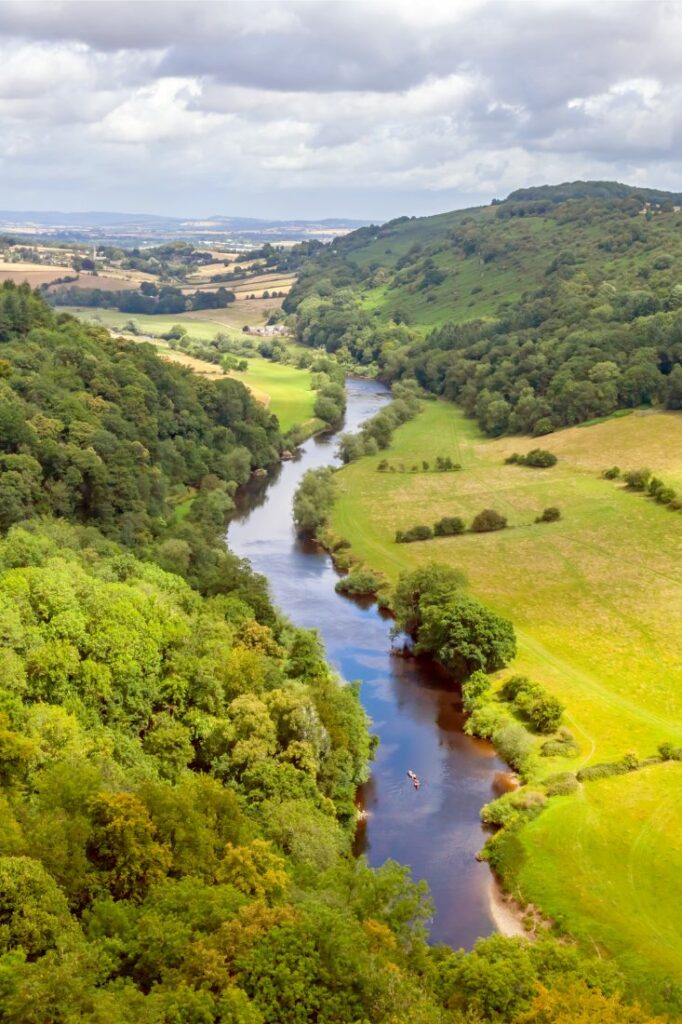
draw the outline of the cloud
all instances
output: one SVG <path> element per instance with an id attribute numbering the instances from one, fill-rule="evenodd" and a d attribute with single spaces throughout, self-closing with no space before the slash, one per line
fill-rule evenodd
<path id="1" fill-rule="evenodd" d="M 0 177 L 6 205 L 130 208 L 160 212 L 383 217 L 481 201 L 526 184 L 596 176 L 679 187 L 675 166 L 682 156 L 682 87 L 678 71 L 682 37 L 682 6 L 647 2 L 587 4 L 576 0 L 530 0 L 526 2 L 367 2 L 363 0 L 283 2 L 9 2 L 0 3 Z"/>

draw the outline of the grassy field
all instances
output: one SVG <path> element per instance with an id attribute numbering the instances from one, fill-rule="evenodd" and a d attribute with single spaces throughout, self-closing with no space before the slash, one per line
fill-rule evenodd
<path id="1" fill-rule="evenodd" d="M 614 954 L 629 980 L 633 994 L 644 995 L 660 1013 L 682 1011 L 682 928 L 679 917 L 682 904 L 682 835 L 679 810 L 682 805 L 682 763 L 669 762 L 626 776 L 618 776 L 589 784 L 571 798 L 555 798 L 547 809 L 514 837 L 511 861 L 521 891 L 590 948 Z M 678 993 L 667 992 L 669 979 L 676 982 Z"/>
<path id="2" fill-rule="evenodd" d="M 311 376 L 309 371 L 257 357 L 248 356 L 248 371 L 228 374 L 246 385 L 257 400 L 262 402 L 278 417 L 282 430 L 286 431 L 295 425 L 306 424 L 313 428 L 319 424 L 312 416 L 316 394 L 311 388 Z M 211 341 L 220 329 L 230 332 L 230 328 L 206 321 L 190 318 L 186 315 L 167 316 L 133 316 L 142 331 L 149 331 L 149 341 L 167 331 L 176 323 L 183 323 L 190 337 L 199 341 Z M 76 307 L 62 307 L 63 311 L 76 315 L 88 322 L 97 323 L 114 330 L 119 329 L 131 319 L 131 315 L 105 309 L 89 310 Z M 217 365 L 197 359 L 190 354 L 172 350 L 162 342 L 156 341 L 157 346 L 164 357 L 180 363 L 208 376 L 222 376 L 222 371 Z"/>
<path id="3" fill-rule="evenodd" d="M 647 465 L 672 486 L 682 484 L 682 415 L 671 413 L 636 413 L 544 437 L 540 444 L 559 455 L 557 466 L 543 470 L 503 463 L 508 454 L 539 446 L 530 438 L 487 439 L 451 404 L 432 401 L 416 419 L 397 430 L 390 451 L 347 466 L 336 476 L 339 496 L 332 519 L 333 532 L 351 541 L 353 554 L 394 581 L 400 571 L 434 560 L 463 568 L 477 597 L 515 622 L 520 650 L 513 668 L 542 683 L 567 705 L 566 721 L 582 747 L 578 761 L 543 760 L 549 772 L 600 761 L 634 751 L 642 757 L 653 754 L 663 740 L 682 744 L 682 515 L 599 477 L 601 470 L 615 464 L 627 469 Z M 617 893 L 639 884 L 627 876 L 632 835 L 638 821 L 649 821 L 656 800 L 645 780 L 661 779 L 661 793 L 682 774 L 666 767 L 608 782 L 587 783 L 579 797 L 560 799 L 523 834 L 531 854 L 520 877 L 524 895 L 554 915 L 564 906 L 571 928 L 589 920 L 594 940 L 619 953 L 620 948 L 611 941 L 627 911 L 602 888 L 577 909 L 576 893 L 606 872 Z M 395 545 L 394 530 L 432 523 L 445 514 L 460 515 L 467 520 L 487 506 L 508 516 L 508 530 Z M 682 940 L 676 920 L 680 906 L 669 903 L 659 888 L 659 910 L 640 922 L 646 941 L 633 929 L 626 942 L 648 958 L 659 927 L 664 935 L 678 928 L 677 978 L 682 982 Z M 462 464 L 463 472 L 376 472 L 381 457 L 408 468 L 443 454 Z M 666 799 L 650 839 L 662 849 L 682 819 L 674 800 Z M 607 868 L 603 863 L 610 836 L 627 817 L 621 840 L 628 854 L 615 852 Z M 561 522 L 537 525 L 533 519 L 551 504 L 561 508 Z M 609 805 L 610 790 L 633 785 L 626 800 Z M 668 851 L 682 877 L 682 849 L 678 842 Z M 574 878 L 572 897 L 565 896 L 564 877 Z"/>

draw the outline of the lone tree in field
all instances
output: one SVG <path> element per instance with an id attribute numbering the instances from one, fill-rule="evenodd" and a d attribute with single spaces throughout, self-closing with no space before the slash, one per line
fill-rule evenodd
<path id="1" fill-rule="evenodd" d="M 471 528 L 472 532 L 490 532 L 500 530 L 507 527 L 507 518 L 493 509 L 484 509 L 474 518 Z"/>

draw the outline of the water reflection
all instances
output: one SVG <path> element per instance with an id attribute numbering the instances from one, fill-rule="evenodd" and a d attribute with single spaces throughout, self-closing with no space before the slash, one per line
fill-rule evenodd
<path id="1" fill-rule="evenodd" d="M 291 520 L 291 504 L 298 481 L 306 470 L 334 463 L 334 434 L 309 440 L 300 459 L 282 464 L 269 479 L 255 480 L 240 494 L 238 512 L 229 529 L 229 544 L 238 555 L 250 558 L 255 570 L 268 576 L 275 601 L 297 625 L 319 630 L 331 661 L 345 678 L 362 680 L 362 699 L 381 740 L 371 779 L 358 794 L 359 805 L 367 812 L 357 831 L 356 846 L 375 866 L 389 857 L 411 865 L 415 877 L 427 879 L 437 908 L 431 934 L 436 940 L 464 946 L 493 930 L 488 907 L 488 868 L 474 859 L 485 838 L 479 822 L 479 808 L 494 795 L 495 778 L 505 770 L 489 745 L 465 736 L 459 691 L 448 675 L 430 660 L 391 653 L 391 618 L 369 601 L 335 594 L 336 574 L 328 556 L 316 544 L 296 539 Z M 348 409 L 344 429 L 353 430 L 387 400 L 387 390 L 373 382 L 351 380 L 348 384 Z M 420 790 L 415 790 L 405 772 L 412 768 L 423 782 Z"/>

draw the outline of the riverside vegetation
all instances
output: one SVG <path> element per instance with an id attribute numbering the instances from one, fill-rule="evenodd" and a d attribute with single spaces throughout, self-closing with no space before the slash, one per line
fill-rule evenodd
<path id="1" fill-rule="evenodd" d="M 469 728 L 490 738 L 521 775 L 525 787 L 482 812 L 499 829 L 486 851 L 508 890 L 536 907 L 583 948 L 596 948 L 623 968 L 632 991 L 674 1017 L 682 1014 L 682 942 L 676 910 L 682 899 L 679 800 L 682 795 L 680 673 L 680 601 L 682 457 L 682 287 L 676 277 L 682 237 L 679 197 L 607 183 L 576 183 L 556 188 L 524 190 L 490 207 L 362 229 L 303 262 L 286 306 L 297 313 L 299 342 L 324 348 L 392 381 L 416 381 L 421 388 L 458 403 L 425 402 L 414 419 L 397 427 L 386 449 L 351 460 L 333 479 L 335 498 L 324 532 L 329 547 L 343 543 L 343 562 L 353 573 L 369 571 L 382 581 L 383 592 L 432 561 L 465 573 L 470 585 L 459 592 L 515 625 L 517 654 L 507 670 L 495 672 L 478 705 L 469 693 Z M 506 518 L 506 528 L 478 535 L 459 529 L 485 507 Z M 422 534 L 446 523 L 426 544 L 396 544 L 396 535 L 410 531 L 418 507 Z M 428 471 L 446 453 L 460 469 L 455 475 Z M 457 656 L 470 635 L 457 620 Z M 452 665 L 465 676 L 479 670 L 473 663 Z M 431 647 L 447 661 L 448 649 Z M 545 714 L 554 731 L 542 731 Z"/>
<path id="2" fill-rule="evenodd" d="M 652 1019 L 630 1003 L 626 981 L 613 965 L 546 938 L 531 946 L 495 935 L 468 953 L 427 945 L 428 895 L 403 867 L 390 862 L 375 871 L 351 856 L 355 788 L 366 776 L 373 745 L 356 688 L 333 677 L 314 634 L 293 628 L 271 605 L 264 581 L 225 548 L 221 537 L 236 485 L 277 458 L 283 444 L 276 420 L 235 380 L 206 380 L 159 359 L 152 347 L 118 340 L 52 311 L 27 288 L 0 288 L 1 357 L 0 416 L 2 442 L 0 592 L 0 1020 L 9 1024 L 104 1022 L 164 1024 L 348 1024 L 359 1022 L 446 1024 L 480 1021 L 527 1023 L 566 1020 L 565 1005 L 584 1018 L 643 1024 Z M 484 651 L 486 661 L 511 657 L 512 635 L 503 623 Z"/>

